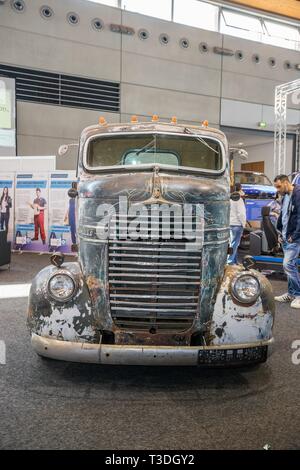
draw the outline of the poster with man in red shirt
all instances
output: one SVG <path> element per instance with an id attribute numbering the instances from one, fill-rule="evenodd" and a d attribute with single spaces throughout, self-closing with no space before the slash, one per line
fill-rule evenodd
<path id="1" fill-rule="evenodd" d="M 44 224 L 45 211 L 47 207 L 47 202 L 45 198 L 41 196 L 41 189 L 36 187 L 36 197 L 33 202 L 30 206 L 34 211 L 34 238 L 30 239 L 33 241 L 39 241 L 39 233 L 43 244 L 43 246 L 46 242 L 46 236 Z"/>

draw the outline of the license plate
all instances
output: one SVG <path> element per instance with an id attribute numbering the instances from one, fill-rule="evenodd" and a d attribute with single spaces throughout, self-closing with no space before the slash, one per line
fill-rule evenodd
<path id="1" fill-rule="evenodd" d="M 224 350 L 220 349 L 216 350 L 199 350 L 198 357 L 198 365 L 220 365 L 233 364 L 254 363 L 265 362 L 267 358 L 267 346 L 260 346 L 258 347 L 239 349 L 228 349 Z"/>

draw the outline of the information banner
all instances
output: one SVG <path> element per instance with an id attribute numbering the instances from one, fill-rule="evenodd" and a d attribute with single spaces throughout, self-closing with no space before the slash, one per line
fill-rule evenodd
<path id="1" fill-rule="evenodd" d="M 14 245 L 15 249 L 25 251 L 39 252 L 48 251 L 48 246 L 47 242 L 48 234 L 48 173 L 17 173 L 15 180 L 15 230 Z"/>
<path id="2" fill-rule="evenodd" d="M 262 207 L 266 206 L 274 200 L 272 199 L 261 199 L 263 200 L 257 199 L 249 199 L 245 199 L 247 221 L 261 221 L 262 217 L 261 213 Z"/>
<path id="3" fill-rule="evenodd" d="M 13 241 L 14 223 L 14 185 L 15 177 L 13 172 L 9 173 L 4 173 L 0 172 L 0 230 L 6 230 L 7 234 L 7 241 Z"/>
<path id="4" fill-rule="evenodd" d="M 16 110 L 15 87 L 15 79 L 11 78 L 4 77 L 0 77 L 0 156 L 16 156 Z"/>
<path id="5" fill-rule="evenodd" d="M 75 252 L 77 249 L 76 222 L 75 214 L 76 212 L 76 198 L 72 197 L 69 197 L 68 192 L 70 188 L 76 189 L 77 185 L 76 180 L 76 173 L 73 171 L 66 172 L 62 171 L 58 171 L 50 173 L 49 205 L 49 231 L 48 244 L 50 252 L 59 251 L 65 253 Z"/>

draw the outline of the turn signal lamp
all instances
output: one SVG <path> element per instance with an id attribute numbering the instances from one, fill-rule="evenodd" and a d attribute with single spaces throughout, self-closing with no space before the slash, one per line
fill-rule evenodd
<path id="1" fill-rule="evenodd" d="M 204 127 L 208 127 L 209 124 L 207 120 L 203 120 L 205 121 L 202 121 L 202 126 Z"/>
<path id="2" fill-rule="evenodd" d="M 99 120 L 99 124 L 102 125 L 103 125 L 107 124 L 105 118 L 102 116 L 100 116 Z"/>
<path id="3" fill-rule="evenodd" d="M 158 122 L 159 118 L 159 116 L 155 114 L 152 116 L 152 122 Z"/>
<path id="4" fill-rule="evenodd" d="M 171 121 L 172 124 L 177 124 L 177 117 L 176 116 L 172 116 Z"/>
<path id="5" fill-rule="evenodd" d="M 131 118 L 131 123 L 137 123 L 138 121 L 136 114 L 135 116 L 134 114 Z"/>

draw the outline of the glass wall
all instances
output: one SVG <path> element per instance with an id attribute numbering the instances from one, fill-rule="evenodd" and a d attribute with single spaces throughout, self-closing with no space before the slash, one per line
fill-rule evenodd
<path id="1" fill-rule="evenodd" d="M 103 4 L 114 7 L 119 7 L 119 0 L 87 0 L 95 3 L 98 3 Z"/>
<path id="2" fill-rule="evenodd" d="M 300 50 L 300 22 L 292 22 L 288 23 L 255 13 L 251 14 L 246 12 L 215 4 L 209 1 L 191 0 L 88 0 L 95 2 L 117 7 L 127 10 L 162 19 L 200 28 L 219 32 L 225 34 L 272 45 L 296 50 Z"/>
<path id="3" fill-rule="evenodd" d="M 238 12 L 227 10 L 222 10 L 220 18 L 220 31 L 221 33 L 244 38 L 250 40 L 261 41 L 263 33 L 263 29 L 262 24 L 260 19 L 256 17 L 238 13 Z"/>
<path id="4" fill-rule="evenodd" d="M 172 20 L 172 0 L 122 0 L 121 4 L 121 8 L 127 10 L 140 13 L 146 15 L 166 20 Z"/>
<path id="5" fill-rule="evenodd" d="M 215 31 L 218 31 L 218 23 L 219 9 L 217 6 L 206 3 L 201 2 L 197 0 L 174 0 L 174 4 L 173 21 L 179 23 L 185 24 L 187 25 Z"/>

